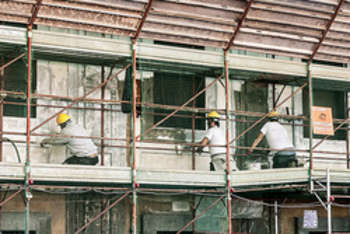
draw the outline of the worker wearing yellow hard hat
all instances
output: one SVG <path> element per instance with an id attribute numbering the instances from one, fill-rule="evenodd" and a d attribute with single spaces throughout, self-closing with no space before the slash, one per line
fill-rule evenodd
<path id="1" fill-rule="evenodd" d="M 60 125 L 66 123 L 69 119 L 70 121 L 70 116 L 64 113 L 61 113 L 57 115 L 56 121 L 57 125 Z"/>
<path id="2" fill-rule="evenodd" d="M 226 149 L 226 139 L 225 134 L 220 127 L 220 115 L 215 111 L 211 111 L 213 112 L 208 113 L 207 117 L 208 125 L 208 129 L 205 135 L 199 144 L 201 145 L 197 148 L 197 152 L 202 152 L 203 148 L 208 146 L 211 155 L 211 159 L 210 170 L 216 170 L 214 171 L 223 170 L 227 170 L 226 160 L 227 162 Z M 237 170 L 236 164 L 231 155 L 230 157 L 230 166 L 231 170 Z"/>
<path id="3" fill-rule="evenodd" d="M 260 131 L 260 133 L 253 143 L 248 152 L 248 153 L 252 153 L 253 151 L 265 136 L 268 144 L 271 150 L 270 152 L 273 156 L 273 168 L 278 168 L 293 167 L 297 166 L 296 153 L 293 145 L 289 138 L 286 130 L 279 122 L 279 115 L 277 111 L 273 110 L 273 111 L 269 112 L 268 117 L 269 121 L 264 124 Z"/>
<path id="4" fill-rule="evenodd" d="M 58 137 L 54 137 L 46 138 L 42 140 L 40 145 L 43 147 L 46 145 L 64 145 L 68 148 L 70 155 L 63 163 L 64 164 L 96 165 L 98 162 L 98 155 L 97 148 L 90 138 L 87 138 L 89 135 L 86 130 L 78 125 L 72 123 L 71 117 L 67 114 L 63 113 L 58 114 L 56 119 L 56 123 L 60 126 L 61 130 Z"/>

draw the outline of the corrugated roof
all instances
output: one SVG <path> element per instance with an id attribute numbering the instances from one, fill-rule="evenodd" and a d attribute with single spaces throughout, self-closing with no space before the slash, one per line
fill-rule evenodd
<path id="1" fill-rule="evenodd" d="M 205 0 L 75 0 L 43 0 L 35 24 L 91 31 L 95 32 L 135 37 L 137 30 L 141 28 L 139 38 L 145 38 L 162 41 L 221 48 L 226 49 L 236 30 L 237 35 L 231 48 L 252 51 L 310 59 L 315 51 L 317 52 L 313 58 L 317 60 L 334 61 L 344 63 L 350 63 L 350 0 L 344 0 Z M 2 0 L 0 4 L 0 20 L 28 24 L 35 0 Z M 151 3 L 148 14 L 144 15 L 149 3 Z M 144 24 L 140 27 L 143 16 L 145 19 Z M 237 30 L 241 20 L 242 26 Z M 318 49 L 318 44 L 322 42 Z"/>

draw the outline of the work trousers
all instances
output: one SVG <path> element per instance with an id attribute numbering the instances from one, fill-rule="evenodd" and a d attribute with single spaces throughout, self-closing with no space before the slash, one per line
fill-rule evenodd
<path id="1" fill-rule="evenodd" d="M 297 167 L 297 163 L 296 154 L 294 151 L 280 151 L 276 153 L 273 158 L 273 168 L 284 168 L 293 167 Z"/>
<path id="2" fill-rule="evenodd" d="M 96 165 L 98 162 L 99 161 L 97 156 L 93 157 L 84 156 L 86 157 L 84 157 L 72 156 L 68 158 L 62 163 L 65 164 L 83 165 Z"/>
<path id="3" fill-rule="evenodd" d="M 211 161 L 210 170 L 213 171 L 220 171 L 225 170 L 227 169 L 226 162 L 226 153 L 221 153 L 223 154 L 216 154 L 211 156 Z M 238 170 L 236 164 L 236 163 L 233 159 L 231 155 L 230 158 L 230 167 L 231 171 L 236 171 Z"/>

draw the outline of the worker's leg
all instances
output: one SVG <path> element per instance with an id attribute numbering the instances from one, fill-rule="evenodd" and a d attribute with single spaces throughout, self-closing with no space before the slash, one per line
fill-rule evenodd
<path id="1" fill-rule="evenodd" d="M 226 165 L 225 161 L 226 161 L 223 157 L 219 156 L 216 156 L 212 158 L 212 163 L 214 167 L 214 170 L 217 171 L 221 171 L 226 169 Z"/>
<path id="2" fill-rule="evenodd" d="M 72 156 L 68 158 L 61 164 L 79 164 L 78 157 L 76 156 Z"/>
<path id="3" fill-rule="evenodd" d="M 281 168 L 296 167 L 296 161 L 295 152 L 284 151 L 286 152 L 281 151 L 281 152 L 276 153 L 273 158 L 273 168 Z"/>
<path id="4" fill-rule="evenodd" d="M 212 158 L 212 163 L 214 167 L 215 171 L 225 170 L 227 169 L 226 162 L 226 155 L 224 154 L 220 154 L 222 155 L 218 155 Z M 230 157 L 230 167 L 231 171 L 236 171 L 238 170 L 236 164 L 235 159 L 234 161 L 232 157 Z"/>
<path id="5" fill-rule="evenodd" d="M 65 160 L 63 164 L 80 165 L 96 165 L 98 162 L 98 157 L 81 157 L 73 156 Z"/>

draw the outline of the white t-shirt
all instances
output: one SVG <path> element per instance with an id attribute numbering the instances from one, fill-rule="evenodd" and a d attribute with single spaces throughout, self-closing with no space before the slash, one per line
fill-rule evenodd
<path id="1" fill-rule="evenodd" d="M 207 130 L 205 137 L 209 140 L 209 144 L 212 145 L 223 145 L 221 146 L 209 146 L 209 148 L 211 155 L 226 153 L 226 146 L 225 148 L 226 142 L 226 138 L 224 133 L 219 127 L 215 126 L 216 127 L 211 127 L 211 128 Z"/>
<path id="2" fill-rule="evenodd" d="M 286 129 L 278 122 L 276 121 L 269 121 L 262 127 L 261 132 L 266 136 L 269 147 L 273 149 L 280 150 L 290 148 L 295 148 L 289 139 Z"/>

